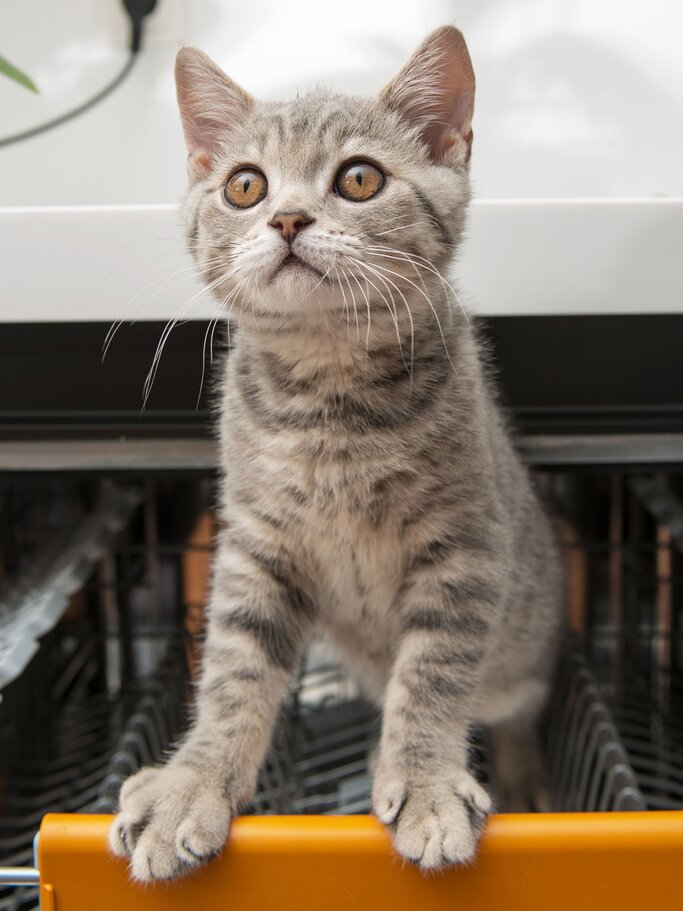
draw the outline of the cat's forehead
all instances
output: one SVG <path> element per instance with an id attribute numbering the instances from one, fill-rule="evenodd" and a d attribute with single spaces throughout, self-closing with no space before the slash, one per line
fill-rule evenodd
<path id="1" fill-rule="evenodd" d="M 368 99 L 314 92 L 293 100 L 259 105 L 255 112 L 255 124 L 260 130 L 270 133 L 276 132 L 281 141 L 306 141 L 310 139 L 338 141 L 358 131 L 359 123 L 371 113 L 372 105 Z"/>
<path id="2" fill-rule="evenodd" d="M 277 162 L 285 171 L 290 168 L 303 169 L 312 173 L 341 158 L 356 155 L 380 156 L 388 150 L 397 151 L 397 146 L 409 144 L 409 139 L 396 123 L 395 119 L 370 99 L 316 92 L 287 102 L 276 102 L 258 105 L 252 114 L 248 126 L 250 141 L 244 151 L 260 158 L 264 156 Z"/>

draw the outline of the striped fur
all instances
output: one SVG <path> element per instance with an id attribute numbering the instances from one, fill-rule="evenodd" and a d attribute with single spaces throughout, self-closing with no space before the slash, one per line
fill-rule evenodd
<path id="1" fill-rule="evenodd" d="M 559 627 L 561 575 L 554 534 L 515 452 L 490 385 L 479 342 L 443 277 L 458 245 L 469 195 L 469 158 L 471 109 L 458 97 L 452 118 L 444 102 L 429 130 L 414 91 L 439 100 L 441 72 L 469 92 L 460 33 L 448 28 L 437 31 L 377 101 L 316 93 L 284 104 L 257 104 L 216 71 L 196 50 L 181 51 L 178 79 L 189 147 L 191 185 L 185 208 L 189 245 L 203 274 L 230 312 L 233 350 L 226 364 L 219 417 L 223 473 L 222 523 L 208 615 L 208 631 L 194 725 L 166 767 L 144 770 L 125 784 L 110 841 L 115 852 L 131 857 L 133 875 L 142 881 L 179 875 L 218 851 L 226 838 L 230 819 L 251 796 L 281 699 L 296 676 L 306 644 L 320 632 L 384 710 L 373 797 L 376 814 L 392 829 L 398 852 L 427 869 L 472 858 L 491 800 L 467 770 L 468 733 L 474 721 L 530 732 L 544 700 Z M 368 203 L 353 203 L 330 192 L 337 168 L 353 158 L 370 158 L 388 174 L 384 190 Z M 227 175 L 244 163 L 261 168 L 270 183 L 267 199 L 250 210 L 232 210 L 221 197 Z M 277 271 L 290 246 L 267 222 L 281 208 L 303 210 L 314 221 L 293 240 L 291 251 L 314 268 L 285 274 Z M 200 126 L 221 103 L 226 111 L 222 144 L 214 134 L 202 145 Z M 500 763 L 505 786 L 523 778 L 530 749 Z M 422 119 L 413 123 L 405 110 L 420 110 Z"/>

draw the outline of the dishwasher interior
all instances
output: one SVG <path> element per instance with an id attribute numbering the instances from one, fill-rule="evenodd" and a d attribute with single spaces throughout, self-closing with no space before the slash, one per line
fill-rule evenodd
<path id="1" fill-rule="evenodd" d="M 109 476 L 71 473 L 14 474 L 0 477 L 0 866 L 31 866 L 33 839 L 45 812 L 108 813 L 114 811 L 121 782 L 143 764 L 160 762 L 184 729 L 202 641 L 203 610 L 211 564 L 215 478 L 208 471 Z M 539 491 L 554 513 L 564 542 L 567 571 L 567 632 L 541 734 L 554 811 L 683 810 L 683 471 L 640 464 L 636 467 L 535 468 Z M 379 717 L 319 643 L 310 648 L 298 682 L 285 705 L 248 814 L 354 814 L 370 812 L 368 758 L 378 732 Z M 0 910 L 36 908 L 37 888 L 29 886 L 0 892 Z M 473 736 L 472 757 L 480 779 L 489 783 L 488 745 L 485 730 Z"/>

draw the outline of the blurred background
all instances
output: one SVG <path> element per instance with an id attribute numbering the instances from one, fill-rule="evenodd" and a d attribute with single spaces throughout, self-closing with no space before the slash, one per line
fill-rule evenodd
<path id="1" fill-rule="evenodd" d="M 478 81 L 472 167 L 474 199 L 454 276 L 490 350 L 517 442 L 562 530 L 566 552 L 570 627 L 542 735 L 554 810 L 683 810 L 683 175 L 683 3 L 671 0 L 457 0 L 309 2 L 206 0 L 129 0 L 131 9 L 155 6 L 142 25 L 139 53 L 131 59 L 131 25 L 122 0 L 7 0 L 0 5 L 0 57 L 31 77 L 37 93 L 0 74 L 0 864 L 32 867 L 32 839 L 46 811 L 111 812 L 126 775 L 161 758 L 187 722 L 186 708 L 199 655 L 215 528 L 216 459 L 209 393 L 228 347 L 213 303 L 193 277 L 178 219 L 186 159 L 172 76 L 174 56 L 183 43 L 198 45 L 246 89 L 263 98 L 291 97 L 319 84 L 362 94 L 376 93 L 433 27 L 454 22 L 466 35 Z M 353 813 L 369 810 L 368 757 L 379 719 L 324 651 L 313 649 L 284 714 L 251 811 Z M 38 906 L 35 870 L 18 890 L 4 889 L 0 870 L 0 911 L 27 911 Z M 640 856 L 638 816 L 624 817 L 620 878 Z M 480 731 L 472 756 L 482 780 L 489 780 L 487 735 Z M 87 111 L 48 131 L 20 136 L 93 100 Z M 678 861 L 658 867 L 663 889 L 678 876 Z M 606 895 L 615 884 L 607 877 L 585 895 Z"/>

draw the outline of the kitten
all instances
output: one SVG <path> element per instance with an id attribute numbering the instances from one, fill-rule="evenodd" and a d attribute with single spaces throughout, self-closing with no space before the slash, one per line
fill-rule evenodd
<path id="1" fill-rule="evenodd" d="M 390 84 L 373 100 L 316 92 L 288 103 L 257 103 L 197 49 L 180 50 L 176 72 L 179 103 L 189 152 L 190 189 L 185 204 L 188 243 L 201 271 L 238 326 L 226 367 L 220 425 L 223 470 L 222 517 L 194 725 L 167 766 L 142 770 L 125 783 L 109 842 L 117 854 L 131 857 L 133 877 L 145 881 L 177 876 L 221 851 L 232 816 L 251 798 L 282 698 L 295 680 L 305 646 L 321 630 L 384 713 L 374 773 L 373 811 L 391 830 L 397 852 L 426 869 L 471 860 L 492 801 L 468 770 L 468 735 L 474 721 L 490 725 L 501 751 L 497 769 L 499 793 L 535 798 L 534 724 L 546 696 L 561 614 L 561 571 L 554 535 L 513 448 L 487 378 L 477 340 L 443 275 L 458 248 L 468 201 L 475 77 L 461 32 L 446 26 L 431 34 Z"/>

